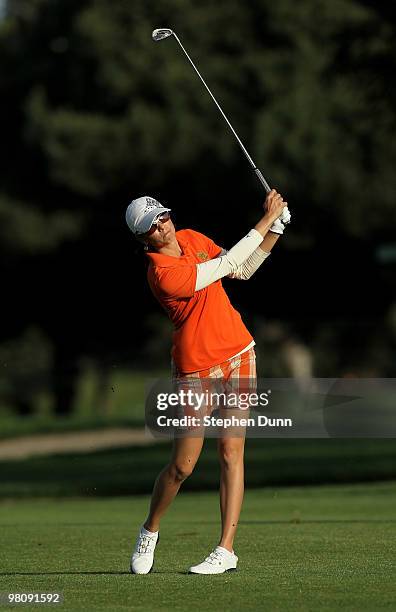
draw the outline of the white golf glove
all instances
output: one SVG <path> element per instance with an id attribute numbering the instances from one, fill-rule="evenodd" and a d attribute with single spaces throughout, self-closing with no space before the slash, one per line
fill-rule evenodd
<path id="1" fill-rule="evenodd" d="M 287 206 L 285 206 L 280 217 L 276 219 L 272 226 L 270 227 L 270 231 L 277 234 L 282 235 L 284 232 L 285 226 L 290 223 L 291 219 L 291 215 L 289 210 Z"/>
<path id="2" fill-rule="evenodd" d="M 273 224 L 270 228 L 269 231 L 282 235 L 284 231 L 285 227 L 281 220 L 280 219 L 279 217 Z"/>
<path id="3" fill-rule="evenodd" d="M 280 219 L 283 224 L 286 225 L 290 223 L 291 219 L 291 214 L 288 208 L 288 206 L 285 206 L 279 219 Z"/>

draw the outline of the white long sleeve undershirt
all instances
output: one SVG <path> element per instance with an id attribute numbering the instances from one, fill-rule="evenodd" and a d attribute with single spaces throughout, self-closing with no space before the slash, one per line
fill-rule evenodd
<path id="1" fill-rule="evenodd" d="M 236 279 L 247 280 L 258 268 L 269 255 L 259 247 L 263 239 L 260 233 L 253 228 L 250 232 L 228 251 L 223 249 L 219 257 L 197 265 L 197 276 L 195 290 L 198 291 L 208 286 L 214 282 L 226 276 Z"/>
<path id="2" fill-rule="evenodd" d="M 226 276 L 234 279 L 244 280 L 248 280 L 256 271 L 263 262 L 269 257 L 270 253 L 264 251 L 259 247 L 251 254 L 241 266 L 240 265 L 236 271 Z M 224 250 L 224 254 L 228 252 Z"/>

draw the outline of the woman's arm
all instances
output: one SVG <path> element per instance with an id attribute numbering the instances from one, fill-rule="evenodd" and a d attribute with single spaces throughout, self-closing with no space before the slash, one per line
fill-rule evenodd
<path id="1" fill-rule="evenodd" d="M 244 263 L 238 268 L 236 272 L 232 273 L 227 276 L 229 278 L 241 280 L 247 280 L 251 278 L 264 261 L 268 258 L 273 247 L 279 238 L 279 234 L 276 234 L 269 231 L 264 238 L 260 245 Z M 227 252 L 223 249 L 221 255 Z"/>
<path id="2" fill-rule="evenodd" d="M 260 245 L 235 271 L 227 275 L 227 278 L 230 278 L 240 280 L 248 280 L 257 270 L 261 265 L 268 257 L 270 253 L 263 250 Z M 227 254 L 227 251 L 223 249 L 221 255 Z"/>
<path id="3" fill-rule="evenodd" d="M 231 276 L 234 278 L 243 278 L 236 275 L 249 258 L 250 262 L 248 265 L 249 270 L 254 269 L 250 276 L 266 258 L 270 253 L 261 248 L 261 246 L 271 227 L 281 214 L 285 205 L 281 196 L 274 189 L 268 194 L 265 205 L 266 212 L 253 229 L 229 251 L 224 251 L 216 258 L 201 264 L 197 264 L 197 276 L 195 290 L 200 290 L 208 286 L 212 283 L 226 276 Z M 265 248 L 272 247 L 276 240 L 268 239 L 265 243 Z"/>

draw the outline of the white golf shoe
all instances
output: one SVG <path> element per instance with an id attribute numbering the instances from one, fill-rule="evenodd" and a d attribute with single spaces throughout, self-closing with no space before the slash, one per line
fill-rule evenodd
<path id="1" fill-rule="evenodd" d="M 133 574 L 149 574 L 153 568 L 155 547 L 159 540 L 159 532 L 149 535 L 143 527 L 142 527 L 137 538 L 134 551 L 131 558 L 130 569 Z"/>
<path id="2" fill-rule="evenodd" d="M 217 546 L 203 562 L 197 565 L 190 567 L 189 573 L 198 574 L 219 574 L 230 571 L 235 571 L 237 566 L 238 558 L 235 554 L 222 547 Z"/>

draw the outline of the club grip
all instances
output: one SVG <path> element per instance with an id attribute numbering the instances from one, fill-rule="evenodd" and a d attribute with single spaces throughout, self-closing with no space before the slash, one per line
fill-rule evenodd
<path id="1" fill-rule="evenodd" d="M 255 168 L 254 170 L 256 174 L 262 185 L 263 185 L 266 192 L 267 193 L 268 193 L 272 190 L 271 189 L 266 180 L 261 172 L 258 168 Z"/>

